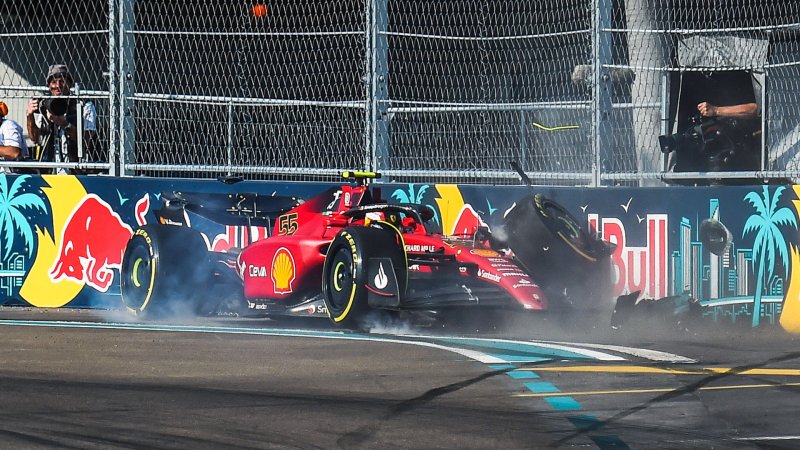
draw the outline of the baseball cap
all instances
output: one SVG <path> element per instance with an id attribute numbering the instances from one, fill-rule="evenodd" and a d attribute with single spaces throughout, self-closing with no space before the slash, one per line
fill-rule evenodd
<path id="1" fill-rule="evenodd" d="M 68 82 L 66 83 L 72 84 L 73 81 L 71 75 L 67 66 L 63 64 L 56 64 L 49 66 L 48 74 L 46 80 L 48 84 L 53 78 L 57 77 L 61 77 Z"/>
<path id="2" fill-rule="evenodd" d="M 0 118 L 5 117 L 8 113 L 8 108 L 6 104 L 4 102 L 0 101 Z"/>

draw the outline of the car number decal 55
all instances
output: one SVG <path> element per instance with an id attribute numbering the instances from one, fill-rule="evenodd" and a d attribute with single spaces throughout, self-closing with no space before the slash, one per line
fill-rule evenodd
<path id="1" fill-rule="evenodd" d="M 298 213 L 291 213 L 280 216 L 278 220 L 279 228 L 279 235 L 290 235 L 294 234 L 297 230 L 298 226 L 297 221 L 298 217 Z"/>

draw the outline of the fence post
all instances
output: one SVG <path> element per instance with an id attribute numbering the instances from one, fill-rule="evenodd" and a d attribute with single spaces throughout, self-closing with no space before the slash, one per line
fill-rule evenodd
<path id="1" fill-rule="evenodd" d="M 120 148 L 119 135 L 117 129 L 118 114 L 117 95 L 118 73 L 117 74 L 118 29 L 117 0 L 108 0 L 109 13 L 108 18 L 108 27 L 109 31 L 108 40 L 108 46 L 109 58 L 106 76 L 108 84 L 109 126 L 108 136 L 109 142 L 108 151 L 109 175 L 114 176 L 119 176 L 119 169 L 117 162 L 116 149 Z"/>
<path id="2" fill-rule="evenodd" d="M 670 125 L 670 115 L 669 106 L 671 87 L 671 76 L 669 71 L 664 71 L 661 75 L 661 83 L 660 116 L 661 124 L 659 128 L 660 135 L 666 135 L 671 134 Z M 661 164 L 659 168 L 662 172 L 666 171 L 670 168 L 668 166 L 669 160 L 668 155 L 664 154 L 661 158 Z"/>
<path id="3" fill-rule="evenodd" d="M 610 167 L 612 135 L 611 119 L 612 105 L 612 86 L 609 66 L 611 62 L 611 0 L 594 0 L 593 23 L 593 52 L 594 56 L 593 87 L 593 115 L 592 140 L 595 158 L 593 166 L 593 186 L 601 186 L 600 175 Z"/>
<path id="4" fill-rule="evenodd" d="M 767 96 L 768 88 L 767 86 L 770 80 L 768 72 L 769 72 L 769 68 L 763 68 L 763 80 L 761 80 L 761 91 L 755 94 L 760 96 L 760 113 L 761 131 L 762 129 L 760 144 L 760 164 L 759 169 L 763 171 L 769 170 L 767 154 L 768 149 L 767 147 L 769 140 L 768 113 L 769 109 L 768 107 L 769 97 Z M 786 169 L 784 167 L 776 169 Z"/>
<path id="5" fill-rule="evenodd" d="M 518 136 L 520 148 L 520 162 L 523 171 L 529 170 L 528 157 L 528 117 L 526 109 L 521 109 L 518 114 L 519 118 L 519 125 Z"/>
<path id="6" fill-rule="evenodd" d="M 119 58 L 119 92 L 118 96 L 119 114 L 119 174 L 123 176 L 135 174 L 127 166 L 135 162 L 135 135 L 134 104 L 132 98 L 135 88 L 135 62 L 134 58 L 135 40 L 133 33 L 135 28 L 134 9 L 135 0 L 120 0 L 119 17 L 119 50 L 118 54 Z"/>
<path id="7" fill-rule="evenodd" d="M 387 170 L 391 168 L 389 149 L 390 119 L 388 112 L 388 39 L 387 35 L 388 23 L 387 0 L 373 0 L 371 7 L 371 23 L 367 25 L 372 31 L 369 42 L 371 47 L 366 50 L 370 56 L 369 92 L 368 104 L 367 127 L 371 131 L 367 148 L 369 153 L 368 158 L 372 167 L 377 171 Z"/>
<path id="8" fill-rule="evenodd" d="M 233 151 L 234 129 L 234 110 L 233 103 L 230 99 L 228 103 L 227 126 L 227 143 L 226 147 L 227 155 L 227 163 L 228 167 L 227 174 L 232 176 L 231 168 L 233 164 Z"/>
<path id="9" fill-rule="evenodd" d="M 77 96 L 76 121 L 76 140 L 78 155 L 78 161 L 84 161 L 84 143 L 83 139 L 84 135 L 83 114 L 84 103 L 81 97 L 80 87 L 79 83 L 75 83 L 73 87 L 73 94 Z"/>

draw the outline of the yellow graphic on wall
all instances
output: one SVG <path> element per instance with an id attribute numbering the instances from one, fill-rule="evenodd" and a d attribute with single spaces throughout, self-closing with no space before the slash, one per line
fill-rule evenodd
<path id="1" fill-rule="evenodd" d="M 38 243 L 34 261 L 19 291 L 20 297 L 32 305 L 38 307 L 60 307 L 70 302 L 83 289 L 83 284 L 67 279 L 62 279 L 55 282 L 51 279 L 49 272 L 54 260 L 57 258 L 59 249 L 55 237 L 50 235 L 48 230 L 37 227 L 36 232 Z M 43 175 L 43 179 L 50 187 L 41 188 L 48 200 L 52 210 L 53 230 L 54 236 L 60 236 L 70 213 L 86 194 L 86 190 L 77 178 L 73 176 L 57 175 Z"/>
<path id="2" fill-rule="evenodd" d="M 790 333 L 796 334 L 800 334 L 800 250 L 792 245 L 790 251 L 791 253 L 789 285 L 786 292 L 779 323 L 783 329 Z M 800 200 L 793 200 L 792 203 L 796 211 L 800 216 Z M 792 186 L 796 196 L 800 199 L 800 186 Z"/>
<path id="3" fill-rule="evenodd" d="M 445 184 L 437 184 L 435 186 L 440 197 L 435 199 L 441 215 L 443 233 L 448 235 L 452 234 L 457 221 L 464 206 L 464 201 L 460 191 L 457 185 Z"/>
<path id="4" fill-rule="evenodd" d="M 434 198 L 438 205 L 442 219 L 442 231 L 445 235 L 462 237 L 472 235 L 476 231 L 478 227 L 486 226 L 479 214 L 470 204 L 465 204 L 459 188 L 455 185 L 436 185 L 437 192 L 440 194 L 440 198 Z"/>
<path id="5" fill-rule="evenodd" d="M 780 324 L 785 331 L 795 334 L 800 334 L 800 252 L 796 247 L 792 246 L 790 250 L 791 252 L 791 269 L 789 286 L 786 293 L 780 318 Z"/>

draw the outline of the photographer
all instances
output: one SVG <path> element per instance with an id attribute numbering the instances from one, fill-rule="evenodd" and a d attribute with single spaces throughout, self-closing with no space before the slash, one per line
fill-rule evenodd
<path id="1" fill-rule="evenodd" d="M 82 104 L 75 98 L 70 98 L 73 79 L 66 65 L 56 64 L 49 67 L 46 80 L 51 97 L 29 99 L 27 111 L 27 127 L 30 138 L 37 146 L 33 159 L 44 162 L 79 162 L 82 156 L 93 144 L 96 133 L 96 111 L 92 102 L 88 101 L 82 105 L 81 117 L 83 137 L 83 149 L 78 146 L 78 107 Z M 67 173 L 64 169 L 58 169 L 54 173 Z M 73 170 L 68 173 L 77 173 Z"/>
<path id="2" fill-rule="evenodd" d="M 714 72 L 693 72 L 684 75 L 680 88 L 677 118 L 678 133 L 659 137 L 663 153 L 671 153 L 673 172 L 736 171 L 758 171 L 761 166 L 761 130 L 760 109 L 755 93 L 753 77 L 747 71 L 734 70 Z"/>
<path id="3" fill-rule="evenodd" d="M 11 160 L 16 161 L 27 157 L 28 150 L 23 135 L 21 126 L 13 120 L 4 118 L 8 113 L 8 109 L 5 103 L 0 100 L 0 160 Z M 12 169 L 0 166 L 0 174 L 7 173 L 13 173 Z"/>

